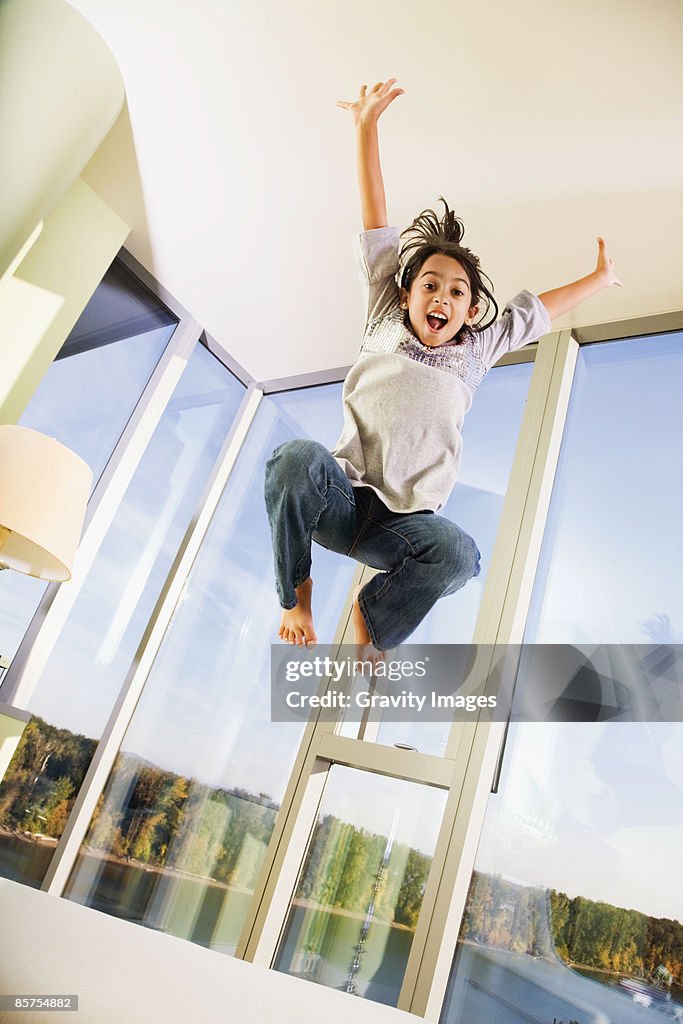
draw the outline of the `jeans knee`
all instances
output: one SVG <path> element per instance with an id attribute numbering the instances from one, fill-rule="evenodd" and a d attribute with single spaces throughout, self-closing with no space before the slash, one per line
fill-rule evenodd
<path id="1" fill-rule="evenodd" d="M 467 579 L 473 578 L 479 574 L 480 570 L 480 552 L 474 540 L 467 534 L 462 530 L 458 552 L 456 557 L 458 574 Z"/>
<path id="2" fill-rule="evenodd" d="M 480 553 L 474 539 L 453 524 L 453 529 L 445 533 L 436 542 L 436 552 L 438 559 L 442 566 L 444 574 L 450 582 L 460 579 L 464 581 L 478 575 L 480 571 Z"/>
<path id="3" fill-rule="evenodd" d="M 326 450 L 319 442 L 306 439 L 294 439 L 281 445 L 274 450 L 270 459 L 266 464 L 265 479 L 266 492 L 270 489 L 278 490 L 284 486 L 297 480 Z"/>
<path id="4" fill-rule="evenodd" d="M 481 553 L 478 548 L 475 542 L 470 538 L 473 550 L 473 568 L 472 577 L 475 577 L 479 575 L 481 570 L 481 566 L 480 562 L 481 558 Z"/>

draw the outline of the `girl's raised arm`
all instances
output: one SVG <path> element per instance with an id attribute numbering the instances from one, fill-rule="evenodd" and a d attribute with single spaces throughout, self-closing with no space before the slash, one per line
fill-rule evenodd
<path id="1" fill-rule="evenodd" d="M 336 106 L 352 111 L 356 128 L 358 173 L 364 231 L 387 226 L 387 214 L 385 193 L 380 161 L 377 122 L 380 116 L 393 100 L 405 91 L 400 88 L 393 88 L 397 79 L 390 79 L 386 82 L 378 82 L 368 93 L 366 84 L 361 87 L 359 97 L 355 102 L 339 101 Z"/>
<path id="2" fill-rule="evenodd" d="M 607 255 L 605 239 L 598 237 L 598 257 L 595 270 L 587 276 L 569 284 L 540 294 L 538 297 L 545 306 L 551 320 L 556 318 L 573 309 L 594 294 L 606 287 L 614 285 L 621 286 L 622 283 L 616 275 L 613 260 Z"/>

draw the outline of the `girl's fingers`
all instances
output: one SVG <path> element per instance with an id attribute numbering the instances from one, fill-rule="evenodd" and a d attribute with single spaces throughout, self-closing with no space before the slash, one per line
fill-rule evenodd
<path id="1" fill-rule="evenodd" d="M 390 102 L 398 96 L 403 94 L 404 90 L 401 88 L 392 89 L 392 87 L 397 80 L 395 77 L 384 82 L 377 82 L 370 91 L 370 96 L 375 95 Z M 368 98 L 367 85 L 365 84 L 360 87 L 359 100 L 354 102 L 350 101 L 337 101 L 336 105 L 341 108 L 348 110 L 353 108 L 361 101 Z"/>

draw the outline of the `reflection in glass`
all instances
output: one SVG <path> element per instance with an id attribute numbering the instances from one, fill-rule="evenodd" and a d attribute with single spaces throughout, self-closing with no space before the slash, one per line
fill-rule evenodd
<path id="1" fill-rule="evenodd" d="M 617 1020 L 622 1024 L 683 1018 L 683 891 L 680 885 L 680 852 L 683 847 L 683 724 L 606 722 L 579 724 L 520 723 L 510 727 L 500 792 L 490 800 L 442 1020 L 449 1023 L 492 1018 L 511 1024 L 527 1019 L 577 1021 Z M 527 643 L 634 643 L 680 641 L 678 592 L 683 569 L 677 514 L 683 495 L 677 440 L 683 433 L 681 336 L 661 336 L 581 348 L 525 639 Z"/>
<path id="2" fill-rule="evenodd" d="M 31 399 L 19 422 L 23 425 L 51 436 L 78 453 L 93 470 L 94 487 L 177 324 L 177 320 L 134 278 L 117 262 L 107 272 Z M 46 589 L 45 582 L 9 571 L 3 575 L 0 593 L 0 655 L 11 661 Z"/>
<path id="3" fill-rule="evenodd" d="M 494 1018 L 515 1024 L 531 1015 L 540 1020 L 613 1020 L 628 1024 L 646 1021 L 649 1006 L 653 1023 L 662 1020 L 662 1008 L 671 1016 L 683 1014 L 683 990 L 675 982 L 683 965 L 683 898 L 677 881 L 683 830 L 683 779 L 680 768 L 683 728 L 680 724 L 606 723 L 582 724 L 518 724 L 510 727 L 501 792 L 490 800 L 442 1020 L 449 1023 Z"/>
<path id="4" fill-rule="evenodd" d="M 270 646 L 276 641 L 281 612 L 275 591 L 270 536 L 263 494 L 265 463 L 279 444 L 311 433 L 324 444 L 333 444 L 341 425 L 340 387 L 336 385 L 263 398 L 207 533 L 146 684 L 67 889 L 73 900 L 230 954 L 234 952 L 301 737 L 302 725 L 270 721 Z M 314 610 L 320 641 L 331 642 L 354 569 L 354 562 L 317 547 L 313 548 Z"/>
<path id="5" fill-rule="evenodd" d="M 463 431 L 464 449 L 460 477 L 448 502 L 440 514 L 457 523 L 474 538 L 481 552 L 481 572 L 459 592 L 437 602 L 430 613 L 409 639 L 409 644 L 452 643 L 469 643 L 472 639 L 505 496 L 533 367 L 533 362 L 496 367 L 488 374 L 478 391 Z M 422 752 L 440 756 L 444 755 L 450 727 L 447 723 L 387 723 L 380 726 L 376 742 L 384 744 L 406 744 Z"/>
<path id="6" fill-rule="evenodd" d="M 0 789 L 0 871 L 31 884 L 38 884 L 65 824 L 103 728 L 136 655 L 136 651 L 198 501 L 245 392 L 243 386 L 202 346 L 198 346 L 169 402 L 53 648 L 28 705 L 34 717 L 24 734 Z"/>
<path id="7" fill-rule="evenodd" d="M 423 898 L 446 799 L 446 791 L 332 764 L 302 872 L 299 879 L 275 963 L 277 970 L 388 1005 L 396 1006 Z"/>

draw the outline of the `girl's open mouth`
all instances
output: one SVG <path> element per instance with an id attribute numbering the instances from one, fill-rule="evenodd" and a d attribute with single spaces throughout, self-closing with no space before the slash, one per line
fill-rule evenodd
<path id="1" fill-rule="evenodd" d="M 435 331 L 439 331 L 447 324 L 448 320 L 444 315 L 436 313 L 427 314 L 427 322 L 430 328 Z"/>

